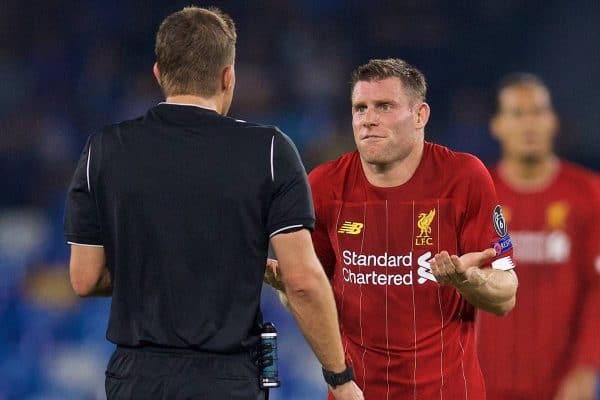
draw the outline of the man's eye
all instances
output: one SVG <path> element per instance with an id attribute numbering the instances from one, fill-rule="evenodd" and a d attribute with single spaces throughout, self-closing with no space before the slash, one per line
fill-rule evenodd
<path id="1" fill-rule="evenodd" d="M 357 106 L 356 109 L 356 111 L 360 113 L 364 113 L 366 111 L 367 107 L 365 106 Z"/>
<path id="2" fill-rule="evenodd" d="M 389 111 L 391 109 L 391 105 L 388 103 L 384 103 L 379 106 L 382 111 Z"/>

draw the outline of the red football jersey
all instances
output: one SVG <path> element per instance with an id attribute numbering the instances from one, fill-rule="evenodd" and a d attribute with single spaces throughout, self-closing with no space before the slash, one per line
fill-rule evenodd
<path id="1" fill-rule="evenodd" d="M 434 254 L 443 250 L 459 255 L 495 246 L 501 251 L 492 264 L 499 269 L 512 269 L 510 241 L 489 173 L 478 159 L 468 154 L 453 152 L 442 146 L 426 143 L 422 160 L 412 178 L 401 186 L 386 188 L 375 187 L 367 182 L 357 151 L 317 167 L 309 176 L 315 205 L 316 222 L 313 240 L 318 255 L 332 282 L 340 320 L 340 328 L 347 357 L 354 367 L 356 382 L 363 389 L 366 400 L 399 399 L 485 399 L 485 388 L 476 353 L 474 328 L 475 310 L 453 287 L 437 285 L 427 262 Z"/>
<path id="2" fill-rule="evenodd" d="M 479 355 L 488 390 L 488 400 L 515 399 L 552 399 L 561 380 L 574 364 L 600 365 L 600 198 L 597 193 L 599 182 L 598 175 L 562 161 L 557 174 L 547 187 L 533 191 L 520 191 L 508 185 L 495 169 L 491 172 L 509 223 L 514 244 L 514 258 L 519 267 L 519 285 L 516 308 L 502 319 L 486 313 L 481 314 L 480 322 Z"/>

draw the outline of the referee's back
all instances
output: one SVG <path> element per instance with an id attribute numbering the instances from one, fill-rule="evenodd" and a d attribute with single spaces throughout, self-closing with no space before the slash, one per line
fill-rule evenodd
<path id="1" fill-rule="evenodd" d="M 145 116 L 106 127 L 88 138 L 68 190 L 65 212 L 65 235 L 72 248 L 68 268 L 73 289 L 79 296 L 112 296 L 107 338 L 118 345 L 106 367 L 105 389 L 108 400 L 165 399 L 264 400 L 268 395 L 258 369 L 271 366 L 270 347 L 257 345 L 261 319 L 259 301 L 270 239 L 279 258 L 279 265 L 272 264 L 268 282 L 285 289 L 299 326 L 322 365 L 334 396 L 340 400 L 362 400 L 362 393 L 352 380 L 352 368 L 346 364 L 331 286 L 316 255 L 309 234 L 315 223 L 311 195 L 305 171 L 292 141 L 275 128 L 242 122 L 227 118 L 235 87 L 235 24 L 229 15 L 214 7 L 205 8 L 190 6 L 166 16 L 158 30 L 155 43 L 156 62 L 152 71 L 165 96 L 165 101 L 149 110 Z"/>
<path id="2" fill-rule="evenodd" d="M 91 136 L 83 152 L 70 190 L 65 222 L 67 239 L 74 244 L 103 245 L 113 284 L 112 303 L 107 335 L 110 341 L 123 346 L 156 346 L 174 348 L 187 348 L 214 353 L 233 353 L 243 351 L 258 333 L 260 316 L 259 301 L 270 235 L 297 226 L 312 227 L 314 223 L 312 207 L 306 188 L 306 175 L 296 151 L 288 138 L 275 128 L 246 123 L 222 116 L 214 111 L 191 105 L 161 103 L 150 110 L 144 117 L 110 126 Z"/>

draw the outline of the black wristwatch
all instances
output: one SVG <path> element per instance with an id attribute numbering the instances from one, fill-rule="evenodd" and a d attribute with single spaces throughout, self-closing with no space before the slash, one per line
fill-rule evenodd
<path id="1" fill-rule="evenodd" d="M 322 369 L 324 380 L 333 388 L 346 383 L 354 379 L 353 369 L 350 364 L 345 370 L 339 373 L 336 373 Z"/>

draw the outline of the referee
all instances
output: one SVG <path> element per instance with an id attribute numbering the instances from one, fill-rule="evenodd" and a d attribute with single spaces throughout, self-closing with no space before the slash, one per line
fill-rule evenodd
<path id="1" fill-rule="evenodd" d="M 293 143 L 276 128 L 242 122 L 226 117 L 234 91 L 235 26 L 231 18 L 216 8 L 188 7 L 167 17 L 161 24 L 156 37 L 154 74 L 167 100 L 150 109 L 143 117 L 105 127 L 88 138 L 68 191 L 65 218 L 65 236 L 71 247 L 70 271 L 73 288 L 79 296 L 113 296 L 106 338 L 117 345 L 106 370 L 107 399 L 263 399 L 265 394 L 260 390 L 257 363 L 253 356 L 260 332 L 261 314 L 259 304 L 269 239 L 279 260 L 279 268 L 296 320 L 320 362 L 337 399 L 362 399 L 362 394 L 352 379 L 352 370 L 345 363 L 332 291 L 312 247 L 309 231 L 314 226 L 314 215 L 306 175 Z"/>

